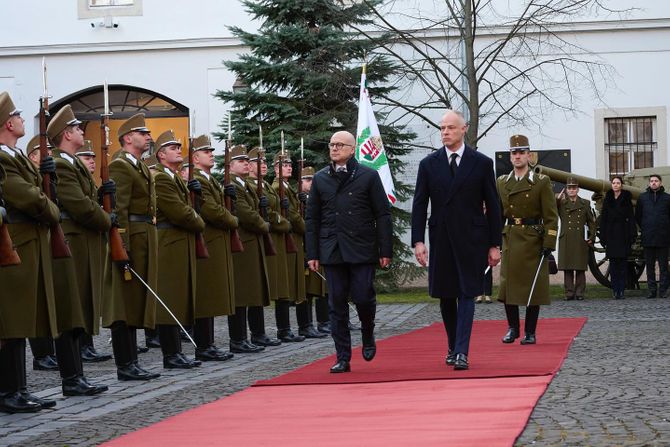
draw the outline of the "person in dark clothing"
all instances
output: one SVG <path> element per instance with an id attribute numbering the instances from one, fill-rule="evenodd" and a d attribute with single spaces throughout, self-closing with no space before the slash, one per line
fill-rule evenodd
<path id="1" fill-rule="evenodd" d="M 610 266 L 610 276 L 614 299 L 624 299 L 624 293 L 626 278 L 626 271 L 627 259 L 631 252 L 631 247 L 637 235 L 631 192 L 622 189 L 623 185 L 622 177 L 616 176 L 611 181 L 612 189 L 606 193 L 602 208 L 599 227 L 601 244 L 605 247 Z"/>
<path id="2" fill-rule="evenodd" d="M 656 298 L 658 289 L 659 296 L 663 298 L 667 297 L 669 284 L 668 269 L 668 248 L 670 244 L 670 194 L 665 192 L 660 175 L 652 174 L 649 179 L 649 185 L 646 191 L 640 195 L 636 203 L 635 216 L 637 223 L 641 230 L 641 241 L 644 251 L 647 275 L 648 294 L 647 298 Z M 660 286 L 656 283 L 656 261 L 659 265 L 659 278 Z"/>

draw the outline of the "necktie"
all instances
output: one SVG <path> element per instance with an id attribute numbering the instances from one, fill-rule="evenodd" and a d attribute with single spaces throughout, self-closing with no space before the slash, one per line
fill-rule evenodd
<path id="1" fill-rule="evenodd" d="M 457 169 L 457 166 L 456 159 L 458 155 L 457 153 L 452 153 L 450 156 L 451 159 L 450 164 L 450 168 L 452 177 L 454 177 Z"/>

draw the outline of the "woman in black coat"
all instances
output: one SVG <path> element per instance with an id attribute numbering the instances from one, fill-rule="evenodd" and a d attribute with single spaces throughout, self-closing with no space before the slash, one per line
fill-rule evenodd
<path id="1" fill-rule="evenodd" d="M 609 260 L 610 270 L 610 277 L 612 285 L 614 299 L 624 299 L 627 259 L 631 252 L 631 247 L 637 236 L 637 230 L 631 193 L 622 189 L 623 184 L 620 176 L 614 176 L 611 183 L 612 189 L 606 193 L 602 208 L 599 228 L 601 242 L 606 249 L 606 253 Z"/>

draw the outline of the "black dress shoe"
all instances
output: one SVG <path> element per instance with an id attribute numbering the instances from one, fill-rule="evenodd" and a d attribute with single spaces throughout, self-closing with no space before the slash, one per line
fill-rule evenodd
<path id="1" fill-rule="evenodd" d="M 303 342 L 305 339 L 305 337 L 300 335 L 295 335 L 290 329 L 288 330 L 284 330 L 278 331 L 278 339 L 282 342 L 292 343 L 293 342 Z"/>
<path id="2" fill-rule="evenodd" d="M 308 338 L 314 339 L 327 337 L 329 335 L 327 334 L 319 331 L 312 326 L 310 324 L 310 326 L 304 329 L 300 329 L 299 331 L 299 335 Z"/>
<path id="3" fill-rule="evenodd" d="M 251 340 L 251 344 L 263 347 L 268 346 L 277 346 L 281 345 L 281 341 L 275 338 L 271 338 L 265 334 L 260 335 L 252 335 Z"/>
<path id="4" fill-rule="evenodd" d="M 98 391 L 94 394 L 98 394 L 103 392 L 108 391 L 109 387 L 107 385 L 94 383 L 90 382 L 85 376 L 81 376 L 81 378 L 87 385 L 95 387 Z"/>
<path id="5" fill-rule="evenodd" d="M 67 378 L 62 380 L 62 390 L 64 396 L 89 396 L 101 393 L 107 391 L 108 387 L 104 385 L 94 385 L 89 383 L 80 376 L 74 376 L 76 377 Z"/>
<path id="6" fill-rule="evenodd" d="M 149 349 L 148 347 L 142 347 L 138 345 L 137 348 L 137 352 L 140 353 L 146 353 L 150 350 Z"/>
<path id="7" fill-rule="evenodd" d="M 376 353 L 376 345 L 374 335 L 370 334 L 362 337 L 363 346 L 362 351 L 362 356 L 365 361 L 371 361 L 375 357 Z"/>
<path id="8" fill-rule="evenodd" d="M 8 413 L 28 413 L 40 411 L 43 407 L 38 403 L 28 399 L 19 392 L 14 392 L 12 393 L 7 393 L 0 395 L 0 411 Z"/>
<path id="9" fill-rule="evenodd" d="M 519 330 L 515 328 L 510 327 L 505 335 L 502 339 L 503 344 L 504 343 L 513 343 L 518 337 L 519 339 Z"/>
<path id="10" fill-rule="evenodd" d="M 156 337 L 146 337 L 145 340 L 145 344 L 147 348 L 159 348 L 161 347 L 160 342 L 158 336 L 154 336 Z"/>
<path id="11" fill-rule="evenodd" d="M 51 371 L 55 371 L 59 369 L 56 357 L 52 355 L 47 355 L 43 357 L 37 357 L 33 359 L 33 370 Z"/>
<path id="12" fill-rule="evenodd" d="M 207 361 L 225 361 L 230 359 L 235 355 L 231 353 L 220 349 L 213 345 L 205 349 L 196 349 L 195 356 L 196 360 Z"/>
<path id="13" fill-rule="evenodd" d="M 661 292 L 660 290 L 658 297 L 661 298 L 668 298 L 668 290 L 662 290 Z"/>
<path id="14" fill-rule="evenodd" d="M 239 341 L 235 341 L 231 340 L 229 345 L 231 353 L 257 353 L 262 352 L 265 348 L 251 343 L 247 340 Z"/>
<path id="15" fill-rule="evenodd" d="M 330 368 L 330 373 L 342 373 L 349 372 L 351 371 L 349 362 L 345 361 L 338 361 L 337 363 Z"/>
<path id="16" fill-rule="evenodd" d="M 202 361 L 195 359 L 188 358 L 186 355 L 181 352 L 176 354 L 182 358 L 182 360 L 183 360 L 191 364 L 192 367 L 198 367 L 202 365 Z"/>
<path id="17" fill-rule="evenodd" d="M 584 300 L 584 297 L 582 296 L 576 296 L 576 300 L 580 301 Z"/>
<path id="18" fill-rule="evenodd" d="M 161 376 L 159 373 L 153 373 L 146 370 L 140 367 L 134 363 L 130 363 L 129 365 L 117 369 L 117 376 L 118 380 L 125 381 L 142 381 L 151 380 Z"/>
<path id="19" fill-rule="evenodd" d="M 446 364 L 449 365 L 454 365 L 456 358 L 456 354 L 453 350 L 449 350 L 447 355 L 445 359 Z"/>
<path id="20" fill-rule="evenodd" d="M 323 333 L 329 335 L 331 334 L 330 325 L 329 321 L 324 323 L 318 323 L 317 328 L 318 331 Z"/>
<path id="21" fill-rule="evenodd" d="M 459 353 L 460 354 L 456 354 L 456 358 L 454 364 L 454 370 L 465 370 L 469 369 L 469 366 L 467 357 L 465 354 Z"/>
<path id="22" fill-rule="evenodd" d="M 93 346 L 88 345 L 81 348 L 81 358 L 83 362 L 91 363 L 95 363 L 105 361 L 112 359 L 112 355 L 110 354 L 97 352 Z"/>
<path id="23" fill-rule="evenodd" d="M 190 369 L 194 366 L 185 358 L 176 353 L 171 355 L 165 356 L 163 358 L 163 364 L 164 368 L 169 369 Z"/>
<path id="24" fill-rule="evenodd" d="M 525 334 L 524 338 L 520 341 L 520 344 L 525 345 L 532 344 L 536 344 L 536 338 L 535 334 Z"/>
<path id="25" fill-rule="evenodd" d="M 56 406 L 56 401 L 52 399 L 41 398 L 34 395 L 30 393 L 26 390 L 21 390 L 20 393 L 26 400 L 38 403 L 42 409 L 47 409 L 52 408 Z"/>
<path id="26" fill-rule="evenodd" d="M 650 299 L 656 298 L 656 291 L 654 290 L 649 290 L 648 293 L 647 298 Z"/>

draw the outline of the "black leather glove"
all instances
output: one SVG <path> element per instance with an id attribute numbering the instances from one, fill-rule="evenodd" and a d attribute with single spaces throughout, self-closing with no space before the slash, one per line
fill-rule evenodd
<path id="1" fill-rule="evenodd" d="M 298 197 L 299 201 L 303 203 L 303 204 L 307 202 L 307 198 L 308 198 L 307 194 L 304 192 L 300 192 L 299 194 L 298 192 Z"/>
<path id="2" fill-rule="evenodd" d="M 104 195 L 109 194 L 111 198 L 111 205 L 113 210 L 115 207 L 115 203 L 116 185 L 113 180 L 109 179 L 108 181 L 102 183 L 102 184 L 98 190 L 98 202 L 102 205 Z"/>
<path id="3" fill-rule="evenodd" d="M 266 196 L 261 196 L 259 200 L 259 207 L 262 208 L 266 208 L 270 205 Z"/>
<path id="4" fill-rule="evenodd" d="M 112 227 L 120 228 L 120 224 L 118 219 L 118 215 L 114 212 L 111 212 L 109 216 L 110 216 Z"/>
<path id="5" fill-rule="evenodd" d="M 202 187 L 200 182 L 196 179 L 191 179 L 193 180 L 189 180 L 187 186 L 189 190 L 199 195 L 203 194 L 202 193 Z"/>
<path id="6" fill-rule="evenodd" d="M 550 256 L 553 251 L 553 249 L 549 248 L 542 248 L 540 252 L 540 255 L 545 257 L 546 258 Z"/>
<path id="7" fill-rule="evenodd" d="M 238 200 L 237 199 L 236 189 L 235 185 L 231 184 L 229 184 L 224 186 L 224 196 L 229 197 L 234 201 Z"/>
<path id="8" fill-rule="evenodd" d="M 55 160 L 50 155 L 40 162 L 39 172 L 43 175 L 46 174 L 50 174 L 52 177 L 56 175 L 56 167 Z"/>
<path id="9" fill-rule="evenodd" d="M 289 202 L 288 198 L 284 197 L 280 202 L 280 207 L 285 210 L 288 210 L 289 208 Z"/>

